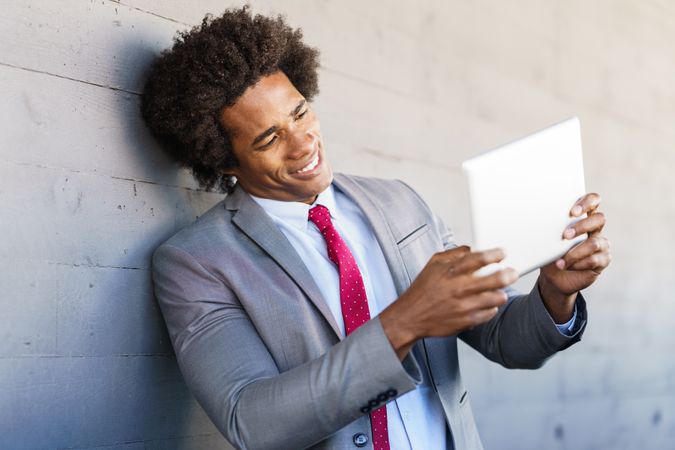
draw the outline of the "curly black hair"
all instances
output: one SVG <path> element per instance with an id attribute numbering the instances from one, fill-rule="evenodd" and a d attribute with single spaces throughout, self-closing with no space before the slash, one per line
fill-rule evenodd
<path id="1" fill-rule="evenodd" d="M 141 112 L 146 124 L 168 154 L 182 166 L 189 168 L 202 188 L 230 193 L 237 181 L 224 171 L 238 165 L 227 131 L 220 118 L 223 109 L 234 104 L 241 95 L 261 78 L 281 70 L 301 94 L 309 101 L 318 93 L 319 51 L 302 43 L 302 29 L 293 29 L 286 24 L 283 16 L 267 17 L 259 14 L 252 16 L 247 6 L 228 9 L 219 17 L 207 15 L 199 26 L 177 34 L 172 48 L 164 51 L 151 66 L 141 100 Z"/>

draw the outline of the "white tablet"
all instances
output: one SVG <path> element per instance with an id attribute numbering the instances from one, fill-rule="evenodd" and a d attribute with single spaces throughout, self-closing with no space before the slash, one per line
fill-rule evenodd
<path id="1" fill-rule="evenodd" d="M 585 192 L 582 151 L 579 119 L 574 117 L 463 162 L 463 170 L 468 181 L 473 231 L 473 250 L 484 250 L 501 246 L 507 254 L 502 263 L 489 265 L 481 270 L 481 274 L 491 273 L 503 267 L 513 267 L 522 275 L 557 259 L 587 236 L 580 236 L 572 240 L 564 240 L 562 235 L 565 228 L 581 218 L 571 218 L 569 213 L 572 206 Z"/>

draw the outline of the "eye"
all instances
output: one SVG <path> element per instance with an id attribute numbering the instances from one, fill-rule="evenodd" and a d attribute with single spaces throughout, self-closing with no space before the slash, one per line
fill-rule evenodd
<path id="1" fill-rule="evenodd" d="M 274 135 L 271 140 L 266 143 L 265 144 L 260 147 L 262 148 L 267 148 L 271 146 L 277 141 L 278 137 L 277 135 Z"/>
<path id="2" fill-rule="evenodd" d="M 308 110 L 308 108 L 307 108 L 296 116 L 296 120 L 298 120 L 302 118 L 307 114 Z"/>

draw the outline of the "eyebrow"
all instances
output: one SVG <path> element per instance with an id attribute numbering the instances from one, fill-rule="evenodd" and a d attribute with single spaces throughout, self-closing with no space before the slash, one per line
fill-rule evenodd
<path id="1" fill-rule="evenodd" d="M 294 112 L 291 112 L 289 116 L 292 117 L 296 116 L 301 110 L 305 104 L 307 102 L 303 99 L 302 99 L 293 111 Z"/>
<path id="2" fill-rule="evenodd" d="M 278 127 L 276 126 L 272 126 L 259 135 L 253 140 L 252 145 L 253 146 L 255 146 L 271 134 L 277 131 Z"/>
<path id="3" fill-rule="evenodd" d="M 271 134 L 278 130 L 278 126 L 272 126 L 267 129 L 257 136 L 253 141 L 251 146 L 255 146 Z M 291 117 L 296 116 L 306 104 L 306 100 L 303 98 L 289 115 Z"/>

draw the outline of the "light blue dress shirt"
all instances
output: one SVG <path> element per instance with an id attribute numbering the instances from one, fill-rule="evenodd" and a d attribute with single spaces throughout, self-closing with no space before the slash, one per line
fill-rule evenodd
<path id="1" fill-rule="evenodd" d="M 398 297 L 392 277 L 381 249 L 370 225 L 359 207 L 345 195 L 331 185 L 310 205 L 304 203 L 278 201 L 251 196 L 269 215 L 294 248 L 312 275 L 330 309 L 343 336 L 345 332 L 340 303 L 339 272 L 328 256 L 325 240 L 314 224 L 308 220 L 309 209 L 318 204 L 325 206 L 330 212 L 333 224 L 350 249 L 362 274 L 371 317 L 375 317 Z M 425 381 L 414 390 L 387 404 L 387 414 L 390 446 L 392 450 L 447 450 L 446 424 L 441 404 L 426 376 Z M 557 326 L 565 335 L 572 329 L 577 311 L 570 322 Z"/>

